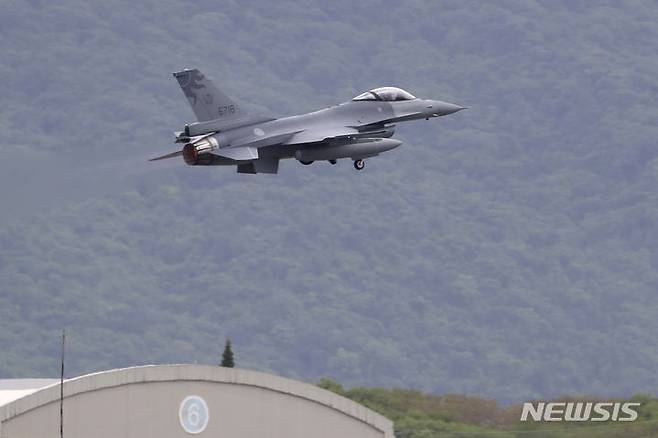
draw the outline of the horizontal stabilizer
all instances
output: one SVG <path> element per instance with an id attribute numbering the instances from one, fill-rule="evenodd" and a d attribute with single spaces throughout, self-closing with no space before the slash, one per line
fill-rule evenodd
<path id="1" fill-rule="evenodd" d="M 181 151 L 178 151 L 161 156 L 150 159 L 148 160 L 151 161 L 156 161 L 171 158 L 177 157 L 182 155 L 183 153 L 182 149 Z"/>
<path id="2" fill-rule="evenodd" d="M 222 148 L 214 152 L 215 154 L 238 161 L 253 160 L 258 159 L 258 149 L 252 147 L 245 146 L 241 147 L 236 147 Z"/>

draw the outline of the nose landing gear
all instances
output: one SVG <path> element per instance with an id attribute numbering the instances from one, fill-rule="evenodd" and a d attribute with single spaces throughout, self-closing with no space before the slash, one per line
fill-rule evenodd
<path id="1" fill-rule="evenodd" d="M 361 159 L 357 159 L 359 160 L 355 160 L 353 164 L 355 169 L 358 170 L 362 170 L 365 166 L 365 161 Z"/>

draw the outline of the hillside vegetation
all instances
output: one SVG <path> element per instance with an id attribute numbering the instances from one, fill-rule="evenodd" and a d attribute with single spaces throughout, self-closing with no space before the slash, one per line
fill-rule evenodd
<path id="1" fill-rule="evenodd" d="M 625 423 L 609 421 L 604 423 L 588 422 L 576 423 L 520 422 L 521 405 L 501 406 L 494 400 L 458 395 L 449 395 L 439 396 L 406 389 L 391 389 L 358 387 L 346 389 L 338 383 L 329 379 L 320 379 L 318 386 L 344 396 L 368 407 L 392 420 L 394 424 L 396 438 L 483 437 L 520 438 L 532 437 L 553 438 L 611 438 L 622 437 L 627 438 L 652 437 L 658 435 L 658 400 L 647 396 L 638 395 L 624 401 L 641 403 L 638 413 L 638 419 L 631 423 Z M 597 399 L 589 397 L 561 397 L 558 401 L 596 401 Z"/>
<path id="2" fill-rule="evenodd" d="M 134 2 L 8 0 L 0 12 L 0 132 L 0 329 L 0 377 L 52 376 L 58 373 L 58 335 L 63 326 L 69 330 L 68 375 L 145 363 L 189 362 L 218 363 L 225 338 L 234 340 L 237 365 L 314 381 L 325 375 L 351 386 L 409 387 L 429 393 L 474 395 L 510 402 L 580 393 L 625 397 L 658 389 L 658 123 L 658 9 L 652 0 L 632 2 L 510 1 L 303 2 L 149 0 Z M 344 101 L 371 87 L 396 84 L 417 95 L 467 105 L 469 109 L 444 118 L 399 125 L 396 135 L 405 145 L 368 163 L 364 172 L 355 172 L 348 161 L 301 166 L 293 160 L 282 163 L 279 175 L 237 175 L 231 168 L 191 168 L 176 160 L 148 164 L 147 158 L 172 151 L 172 133 L 193 117 L 170 72 L 197 66 L 249 111 L 278 116 L 305 112 Z"/>

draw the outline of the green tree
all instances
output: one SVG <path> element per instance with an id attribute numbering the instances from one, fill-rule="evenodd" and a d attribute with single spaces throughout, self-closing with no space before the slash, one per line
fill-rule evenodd
<path id="1" fill-rule="evenodd" d="M 327 378 L 323 378 L 316 384 L 321 388 L 328 390 L 340 395 L 344 395 L 345 391 L 342 385 L 335 381 Z"/>
<path id="2" fill-rule="evenodd" d="M 220 366 L 225 367 L 233 368 L 235 366 L 234 359 L 234 355 L 232 351 L 230 339 L 227 339 L 226 342 L 224 350 L 222 356 L 222 358 Z"/>

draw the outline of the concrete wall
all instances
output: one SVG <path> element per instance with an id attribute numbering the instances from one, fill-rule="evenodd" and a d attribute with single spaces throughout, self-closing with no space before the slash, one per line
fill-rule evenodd
<path id="1" fill-rule="evenodd" d="M 70 380 L 65 383 L 65 437 L 70 438 L 100 438 L 191 437 L 179 423 L 179 405 L 189 395 L 201 396 L 208 405 L 209 419 L 206 429 L 196 436 L 202 437 L 253 438 L 324 438 L 335 437 L 392 438 L 392 425 L 390 421 L 358 404 L 311 385 L 257 372 L 208 366 L 178 365 L 142 367 L 106 372 Z M 59 386 L 55 385 L 0 408 L 1 438 L 50 438 L 57 437 L 59 412 L 58 396 Z"/>

